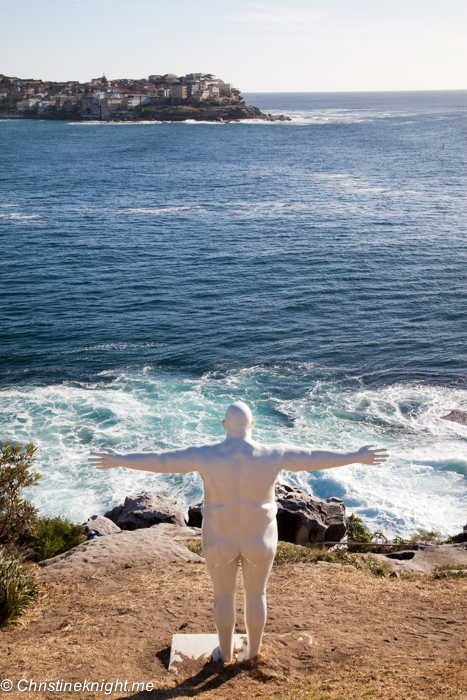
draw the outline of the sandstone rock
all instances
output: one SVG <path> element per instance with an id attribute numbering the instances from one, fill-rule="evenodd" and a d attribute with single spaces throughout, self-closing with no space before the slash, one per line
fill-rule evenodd
<path id="1" fill-rule="evenodd" d="M 441 416 L 442 419 L 447 420 L 461 424 L 467 426 L 467 412 L 459 410 L 453 410 L 445 416 Z"/>
<path id="2" fill-rule="evenodd" d="M 379 554 L 373 553 L 360 555 L 375 557 L 389 564 L 394 571 L 406 571 L 404 572 L 416 571 L 424 573 L 431 573 L 437 566 L 444 565 L 467 564 L 467 548 L 465 544 L 440 545 L 435 545 L 426 543 L 416 543 L 416 549 L 402 551 L 385 554 Z"/>
<path id="3" fill-rule="evenodd" d="M 189 507 L 188 514 L 188 526 L 191 527 L 201 528 L 202 526 L 203 517 L 202 512 L 203 502 L 199 503 Z"/>
<path id="4" fill-rule="evenodd" d="M 339 542 L 344 536 L 346 532 L 345 517 L 345 509 L 342 499 L 332 498 L 321 500 L 304 492 L 297 488 L 286 485 L 276 485 L 276 500 L 278 508 L 277 519 L 280 540 L 297 544 L 304 545 L 325 542 Z"/>
<path id="5" fill-rule="evenodd" d="M 176 501 L 151 493 L 144 492 L 126 497 L 124 503 L 117 506 L 105 513 L 105 517 L 110 519 L 123 530 L 134 530 L 142 528 L 149 528 L 156 524 L 163 523 L 169 523 L 184 527 L 186 524 L 183 514 L 179 505 Z"/>
<path id="6" fill-rule="evenodd" d="M 38 576 L 41 581 L 52 581 L 64 579 L 85 579 L 95 576 L 104 577 L 113 571 L 159 562 L 196 562 L 203 563 L 204 559 L 192 553 L 188 549 L 171 538 L 158 532 L 157 528 L 139 529 L 135 531 L 123 531 L 88 541 L 79 545 L 65 553 L 39 563 L 40 570 Z"/>
<path id="7" fill-rule="evenodd" d="M 151 526 L 151 529 L 157 529 L 158 534 L 168 537 L 174 540 L 199 539 L 201 538 L 201 529 L 196 527 L 182 527 L 172 524 L 162 523 Z"/>
<path id="8" fill-rule="evenodd" d="M 106 517 L 101 515 L 92 515 L 84 524 L 83 522 L 83 527 L 87 526 L 91 529 L 95 530 L 99 536 L 111 535 L 121 531 L 121 528 L 116 525 L 113 521 Z"/>
<path id="9" fill-rule="evenodd" d="M 467 542 L 467 525 L 463 527 L 463 532 L 457 534 L 452 537 L 453 542 L 458 543 L 460 543 Z"/>
<path id="10" fill-rule="evenodd" d="M 324 542 L 339 542 L 344 536 L 346 531 L 345 518 L 345 508 L 341 499 L 333 498 L 322 500 L 308 494 L 294 487 L 276 484 L 276 500 L 278 508 L 277 519 L 280 540 L 302 545 Z M 190 507 L 188 513 L 188 526 L 193 527 L 202 527 L 202 502 Z"/>

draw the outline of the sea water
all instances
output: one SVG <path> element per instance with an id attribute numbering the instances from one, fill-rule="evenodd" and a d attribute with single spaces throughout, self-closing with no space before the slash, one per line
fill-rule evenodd
<path id="1" fill-rule="evenodd" d="M 242 399 L 250 404 L 257 420 L 256 439 L 349 449 L 373 443 L 389 448 L 391 459 L 379 468 L 356 465 L 319 473 L 281 474 L 280 478 L 322 498 L 337 496 L 370 527 L 382 529 L 390 536 L 423 527 L 456 533 L 467 520 L 467 428 L 440 418 L 452 409 L 467 410 L 466 334 L 467 328 L 466 156 L 467 92 L 448 93 L 268 94 L 247 95 L 247 102 L 267 112 L 292 116 L 292 122 L 194 123 L 77 123 L 16 120 L 0 122 L 1 347 L 0 438 L 23 444 L 30 441 L 38 446 L 36 467 L 43 479 L 27 493 L 44 514 L 61 513 L 76 521 L 106 510 L 129 494 L 148 489 L 179 500 L 184 509 L 203 498 L 198 475 L 159 475 L 122 469 L 95 471 L 85 461 L 90 450 L 110 447 L 122 451 L 162 449 L 222 440 L 221 418 L 231 400 Z"/>

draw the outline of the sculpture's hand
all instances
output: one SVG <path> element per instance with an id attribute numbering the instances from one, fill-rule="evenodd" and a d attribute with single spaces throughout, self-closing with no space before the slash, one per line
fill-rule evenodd
<path id="1" fill-rule="evenodd" d="M 105 451 L 101 453 L 96 452 L 92 452 L 88 460 L 92 466 L 94 466 L 98 469 L 107 469 L 115 467 L 121 465 L 121 455 L 112 449 L 105 449 Z"/>
<path id="2" fill-rule="evenodd" d="M 374 445 L 367 445 L 359 449 L 357 453 L 357 457 L 356 462 L 369 465 L 376 465 L 381 464 L 385 462 L 389 456 L 387 452 L 386 448 L 378 448 Z"/>

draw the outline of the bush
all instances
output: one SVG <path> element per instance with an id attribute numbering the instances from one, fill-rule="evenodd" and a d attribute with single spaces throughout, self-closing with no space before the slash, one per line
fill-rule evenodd
<path id="1" fill-rule="evenodd" d="M 437 530 L 429 531 L 422 529 L 418 529 L 407 539 L 397 536 L 395 537 L 394 542 L 399 545 L 404 546 L 410 546 L 416 542 L 428 542 L 439 545 L 444 544 L 449 544 L 453 542 L 452 537 L 447 537 Z"/>
<path id="2" fill-rule="evenodd" d="M 37 484 L 41 474 L 30 472 L 36 449 L 33 444 L 28 444 L 24 449 L 19 445 L 13 445 L 4 441 L 0 449 L 0 544 L 10 544 L 24 540 L 32 535 L 37 517 L 37 509 L 28 501 L 21 498 L 21 491 L 26 487 Z"/>
<path id="3" fill-rule="evenodd" d="M 384 544 L 389 542 L 386 536 L 380 531 L 371 532 L 365 527 L 361 518 L 353 514 L 346 518 L 347 537 L 348 549 L 351 552 L 384 552 L 387 548 L 378 547 L 378 544 Z M 368 547 L 366 544 L 362 546 L 363 543 L 368 543 Z M 351 544 L 355 542 L 360 544 Z"/>
<path id="4" fill-rule="evenodd" d="M 17 557 L 7 557 L 0 551 L 0 626 L 5 625 L 16 617 L 28 606 L 33 602 L 38 592 L 34 579 L 31 567 L 25 567 Z"/>
<path id="5" fill-rule="evenodd" d="M 41 561 L 63 553 L 85 541 L 83 533 L 83 528 L 81 525 L 72 523 L 62 516 L 50 517 L 42 516 L 37 519 L 34 536 L 32 540 L 33 558 L 36 561 Z"/>

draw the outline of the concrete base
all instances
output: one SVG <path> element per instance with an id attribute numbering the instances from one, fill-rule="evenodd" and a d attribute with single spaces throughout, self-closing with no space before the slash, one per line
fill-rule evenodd
<path id="1" fill-rule="evenodd" d="M 170 659 L 168 670 L 175 673 L 179 673 L 177 667 L 187 659 L 199 659 L 203 658 L 207 660 L 211 657 L 215 661 L 220 661 L 219 644 L 217 634 L 173 634 Z M 234 653 L 239 661 L 245 658 L 247 637 L 244 635 L 236 634 L 234 637 Z"/>

